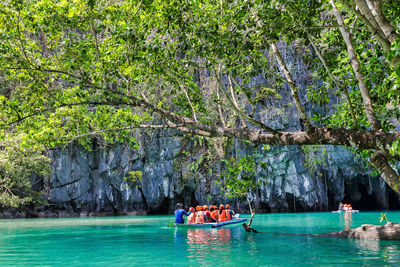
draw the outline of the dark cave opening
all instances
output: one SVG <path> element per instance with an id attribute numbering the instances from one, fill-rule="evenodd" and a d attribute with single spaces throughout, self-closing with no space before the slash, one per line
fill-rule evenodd
<path id="1" fill-rule="evenodd" d="M 387 185 L 388 202 L 390 211 L 391 210 L 400 210 L 400 196 L 393 190 L 388 186 Z"/>
<path id="2" fill-rule="evenodd" d="M 299 200 L 292 194 L 290 193 L 286 193 L 286 197 L 288 208 L 287 212 L 303 212 L 307 211 L 303 206 Z"/>
<path id="3" fill-rule="evenodd" d="M 156 208 L 154 209 L 150 209 L 147 214 L 150 215 L 164 215 L 169 213 L 169 205 L 170 199 L 168 198 L 164 198 L 164 199 L 160 205 Z"/>
<path id="4" fill-rule="evenodd" d="M 371 194 L 368 193 L 368 188 L 364 184 L 358 183 L 354 183 L 352 184 L 345 184 L 345 195 L 342 201 L 345 204 L 351 204 L 352 208 L 355 210 L 378 210 L 382 208 L 379 204 L 375 197 Z"/>

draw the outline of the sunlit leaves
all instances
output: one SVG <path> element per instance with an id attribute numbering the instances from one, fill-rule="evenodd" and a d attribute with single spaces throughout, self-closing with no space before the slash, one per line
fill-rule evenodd
<path id="1" fill-rule="evenodd" d="M 226 196 L 230 198 L 246 198 L 248 194 L 256 189 L 263 181 L 257 179 L 255 175 L 255 161 L 254 157 L 250 156 L 246 156 L 240 157 L 237 158 L 233 157 L 225 161 L 226 167 L 224 171 L 220 176 L 221 180 L 218 182 Z"/>

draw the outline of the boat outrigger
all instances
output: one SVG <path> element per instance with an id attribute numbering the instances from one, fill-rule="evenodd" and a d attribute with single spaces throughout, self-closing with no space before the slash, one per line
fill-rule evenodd
<path id="1" fill-rule="evenodd" d="M 212 223 L 191 223 L 177 224 L 177 223 L 174 225 L 178 228 L 188 229 L 199 228 L 217 228 L 231 226 L 238 226 L 239 224 L 244 222 L 248 220 L 246 219 L 235 219 L 227 221 Z"/>

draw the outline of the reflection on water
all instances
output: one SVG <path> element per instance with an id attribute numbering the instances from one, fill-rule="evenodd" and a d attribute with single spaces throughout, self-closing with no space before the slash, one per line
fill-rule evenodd
<path id="1" fill-rule="evenodd" d="M 231 263 L 232 248 L 234 241 L 240 239 L 240 229 L 226 228 L 221 228 L 219 229 L 190 229 L 186 230 L 178 229 L 175 230 L 175 242 L 179 243 L 186 242 L 187 246 L 187 256 L 188 260 L 197 264 L 209 264 L 211 259 L 218 259 L 218 263 Z"/>
<path id="2" fill-rule="evenodd" d="M 352 228 L 353 220 L 352 215 L 354 214 L 350 213 L 344 213 L 343 216 L 344 220 L 344 224 L 345 228 L 344 230 L 350 230 Z"/>
<path id="3" fill-rule="evenodd" d="M 358 254 L 365 259 L 382 259 L 388 263 L 399 263 L 399 258 L 400 244 L 394 244 L 386 241 L 372 240 L 355 239 L 354 241 L 355 245 L 359 248 Z"/>

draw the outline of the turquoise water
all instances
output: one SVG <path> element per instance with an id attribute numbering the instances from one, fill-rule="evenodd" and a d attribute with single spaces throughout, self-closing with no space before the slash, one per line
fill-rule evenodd
<path id="1" fill-rule="evenodd" d="M 170 216 L 140 216 L 132 217 L 80 218 L 52 219 L 28 219 L 0 220 L 0 266 L 247 266 L 323 266 L 328 265 L 345 266 L 400 266 L 400 241 L 351 240 L 309 236 L 258 234 L 246 233 L 241 227 L 212 230 L 199 229 L 193 230 L 176 229 L 166 227 L 174 219 Z M 253 225 L 258 231 L 277 233 L 294 233 L 313 234 L 344 230 L 349 227 L 356 227 L 366 223 L 379 224 L 379 212 L 363 212 L 359 214 L 308 213 L 286 214 L 257 214 Z M 395 222 L 400 222 L 400 212 L 387 212 L 388 219 Z"/>

